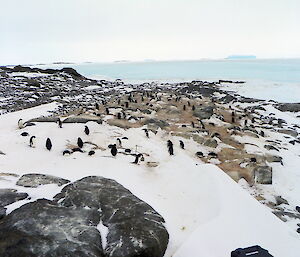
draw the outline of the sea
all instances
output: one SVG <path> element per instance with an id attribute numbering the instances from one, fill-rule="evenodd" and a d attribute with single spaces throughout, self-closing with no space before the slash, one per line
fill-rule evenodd
<path id="1" fill-rule="evenodd" d="M 81 74 L 89 78 L 112 80 L 121 79 L 125 82 L 130 83 L 138 83 L 155 81 L 156 82 L 180 82 L 196 80 L 214 81 L 223 80 L 245 81 L 247 83 L 241 84 L 224 84 L 224 89 L 234 91 L 244 96 L 249 97 L 266 100 L 274 100 L 280 102 L 300 102 L 300 59 L 251 59 L 247 60 L 243 59 L 239 60 L 222 59 L 218 60 L 209 60 L 188 61 L 153 61 L 135 62 L 123 61 L 107 63 L 79 63 L 75 64 L 65 63 L 45 65 L 37 65 L 41 68 L 54 68 L 71 67 L 77 70 Z"/>

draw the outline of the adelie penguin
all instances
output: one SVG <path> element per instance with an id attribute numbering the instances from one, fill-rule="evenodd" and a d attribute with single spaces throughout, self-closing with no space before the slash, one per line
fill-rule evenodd
<path id="1" fill-rule="evenodd" d="M 83 142 L 81 138 L 79 137 L 78 136 L 77 143 L 78 147 L 81 148 L 83 147 Z"/>
<path id="2" fill-rule="evenodd" d="M 89 135 L 90 134 L 90 130 L 89 130 L 88 126 L 85 126 L 85 127 L 84 131 L 86 135 Z"/>
<path id="3" fill-rule="evenodd" d="M 167 141 L 168 151 L 170 155 L 174 155 L 173 144 L 170 140 Z"/>
<path id="4" fill-rule="evenodd" d="M 36 137 L 35 136 L 31 136 L 30 139 L 29 143 L 30 147 L 34 148 L 35 146 L 35 141 Z"/>
<path id="5" fill-rule="evenodd" d="M 116 156 L 117 155 L 117 151 L 116 144 L 112 144 L 114 145 L 111 145 L 111 152 L 112 156 Z"/>
<path id="6" fill-rule="evenodd" d="M 47 138 L 46 143 L 46 147 L 48 151 L 49 149 L 49 152 L 52 148 L 52 143 L 50 139 L 51 138 Z"/>
<path id="7" fill-rule="evenodd" d="M 25 127 L 23 119 L 19 119 L 18 121 L 18 125 L 19 129 L 21 129 Z"/>
<path id="8" fill-rule="evenodd" d="M 185 149 L 184 146 L 185 148 L 183 141 L 181 140 L 179 140 L 181 149 Z"/>
<path id="9" fill-rule="evenodd" d="M 122 146 L 122 142 L 120 138 L 117 138 L 117 143 L 119 148 L 123 147 Z"/>
<path id="10" fill-rule="evenodd" d="M 147 138 L 149 138 L 149 133 L 147 129 L 143 129 Z"/>
<path id="11" fill-rule="evenodd" d="M 133 163 L 136 164 L 140 163 L 139 162 L 140 157 L 144 156 L 141 154 L 137 154 L 136 156 L 135 154 L 135 159 Z"/>
<path id="12" fill-rule="evenodd" d="M 62 128 L 62 120 L 61 122 L 60 118 L 58 118 L 57 123 L 59 128 Z"/>

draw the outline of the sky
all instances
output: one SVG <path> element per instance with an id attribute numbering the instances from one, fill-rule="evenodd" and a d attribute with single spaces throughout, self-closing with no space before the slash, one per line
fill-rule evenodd
<path id="1" fill-rule="evenodd" d="M 242 55 L 255 55 L 259 58 L 300 58 L 300 0 L 294 0 L 47 0 L 0 0 L 1 11 L 0 18 L 0 65 L 15 64 L 27 64 L 46 63 L 62 61 L 69 62 L 103 62 L 121 60 L 143 60 L 147 59 L 162 60 L 192 60 L 206 58 L 223 58 L 229 55 L 237 54 Z"/>

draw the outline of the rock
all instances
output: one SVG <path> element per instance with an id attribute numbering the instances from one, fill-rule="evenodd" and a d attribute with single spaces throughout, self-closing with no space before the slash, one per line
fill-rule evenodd
<path id="1" fill-rule="evenodd" d="M 150 206 L 135 196 L 128 190 L 114 180 L 104 178 L 102 177 L 92 176 L 84 178 L 66 186 L 61 193 L 53 198 L 62 205 L 69 208 L 83 208 L 87 206 L 93 210 L 101 211 L 101 218 L 104 226 L 108 227 L 109 232 L 107 236 L 107 245 L 105 249 L 106 256 L 115 257 L 129 257 L 133 256 L 154 257 L 163 257 L 168 243 L 169 236 L 164 226 L 164 219 Z"/>
<path id="2" fill-rule="evenodd" d="M 289 205 L 288 201 L 280 196 L 276 196 L 275 198 L 276 202 L 276 205 L 279 205 L 284 204 Z"/>
<path id="3" fill-rule="evenodd" d="M 145 164 L 149 167 L 156 167 L 160 164 L 157 162 L 148 162 Z"/>
<path id="4" fill-rule="evenodd" d="M 165 122 L 167 121 L 152 118 L 151 119 L 147 119 L 144 121 L 144 125 L 154 125 L 163 129 L 164 128 L 170 125 L 169 124 L 169 123 Z"/>
<path id="5" fill-rule="evenodd" d="M 0 219 L 2 219 L 6 214 L 6 209 L 5 208 L 0 206 Z"/>
<path id="6" fill-rule="evenodd" d="M 265 155 L 266 161 L 271 163 L 272 162 L 278 162 L 282 163 L 282 157 L 274 155 L 267 155 L 266 156 Z"/>
<path id="7" fill-rule="evenodd" d="M 255 182 L 261 184 L 272 184 L 272 168 L 268 166 L 259 166 L 255 168 L 254 169 L 254 174 Z"/>
<path id="8" fill-rule="evenodd" d="M 297 137 L 298 135 L 297 131 L 286 129 L 279 129 L 281 130 L 277 130 L 277 132 L 289 135 L 293 137 Z"/>
<path id="9" fill-rule="evenodd" d="M 218 146 L 218 142 L 214 139 L 207 139 L 204 143 L 203 145 L 210 147 L 215 148 Z"/>
<path id="10" fill-rule="evenodd" d="M 101 242 L 101 236 L 96 227 L 99 223 L 100 218 L 97 211 L 80 208 L 69 208 L 61 206 L 54 202 L 45 199 L 41 199 L 34 202 L 28 203 L 17 209 L 4 218 L 0 224 L 0 256 L 11 257 L 26 257 L 30 256 L 35 257 L 60 257 L 64 256 L 81 257 L 104 257 Z"/>
<path id="11" fill-rule="evenodd" d="M 279 151 L 277 148 L 271 145 L 264 145 L 264 148 L 268 150 L 272 150 Z"/>
<path id="12" fill-rule="evenodd" d="M 86 123 L 92 121 L 99 123 L 97 124 L 102 124 L 103 120 L 98 118 L 100 117 L 82 117 L 76 116 L 74 117 L 69 117 L 62 121 L 64 123 Z"/>
<path id="13" fill-rule="evenodd" d="M 110 119 L 106 121 L 108 122 L 107 123 L 111 126 L 115 126 L 120 128 L 127 129 L 131 128 L 133 126 L 132 123 L 129 122 L 125 120 L 114 119 Z"/>
<path id="14" fill-rule="evenodd" d="M 276 106 L 275 107 L 281 111 L 286 112 L 299 112 L 300 110 L 300 103 L 283 103 L 285 104 L 280 104 Z"/>
<path id="15" fill-rule="evenodd" d="M 198 108 L 197 106 L 193 112 L 193 115 L 198 118 L 202 120 L 203 119 L 208 119 L 213 115 L 213 111 L 215 109 L 211 106 L 208 106 L 204 107 L 198 106 Z"/>
<path id="16" fill-rule="evenodd" d="M 18 180 L 16 184 L 19 186 L 35 188 L 41 185 L 52 184 L 56 184 L 59 186 L 61 186 L 70 182 L 70 181 L 65 179 L 49 175 L 41 174 L 25 174 Z"/>
<path id="17" fill-rule="evenodd" d="M 25 199 L 29 196 L 28 195 L 27 193 L 20 193 L 16 191 L 18 190 L 12 189 L 0 189 L 0 207 L 3 207 L 11 204 L 17 201 Z"/>
<path id="18" fill-rule="evenodd" d="M 225 104 L 227 104 L 231 102 L 236 100 L 236 98 L 234 96 L 230 95 L 226 95 L 226 96 L 219 99 L 219 102 L 221 102 Z"/>

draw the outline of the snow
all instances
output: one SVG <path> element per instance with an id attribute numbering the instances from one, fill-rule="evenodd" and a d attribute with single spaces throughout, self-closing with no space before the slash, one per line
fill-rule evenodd
<path id="1" fill-rule="evenodd" d="M 1 127 L 0 132 L 0 150 L 7 154 L 1 155 L 0 170 L 20 175 L 28 173 L 40 173 L 54 175 L 74 181 L 86 176 L 95 175 L 114 179 L 130 190 L 134 194 L 149 204 L 164 217 L 167 229 L 170 235 L 170 240 L 165 257 L 192 257 L 197 256 L 214 257 L 229 256 L 231 251 L 239 247 L 244 247 L 259 244 L 269 250 L 274 256 L 297 257 L 300 250 L 299 235 L 276 217 L 264 206 L 258 202 L 217 167 L 211 164 L 204 164 L 194 156 L 194 149 L 201 147 L 191 140 L 184 140 L 187 150 L 180 149 L 178 139 L 160 130 L 156 135 L 150 132 L 150 139 L 147 139 L 142 128 L 134 128 L 126 130 L 103 123 L 102 125 L 92 122 L 85 124 L 63 124 L 62 130 L 54 123 L 39 123 L 35 126 L 27 127 L 21 130 L 17 126 L 17 122 L 21 117 L 24 121 L 31 118 L 47 114 L 58 106 L 56 102 L 0 116 Z M 27 192 L 33 201 L 39 198 L 51 199 L 63 188 L 53 185 L 47 185 L 31 189 L 20 187 L 15 185 L 17 178 L 5 176 L 6 180 L 0 180 L 0 188 L 14 188 L 21 192 Z M 145 155 L 145 161 L 139 165 L 132 164 L 134 157 L 120 154 L 112 158 L 107 145 L 115 142 L 118 137 L 128 137 L 130 140 L 121 140 L 124 148 L 137 149 Z M 95 156 L 88 156 L 87 152 L 83 153 L 75 153 L 69 156 L 62 155 L 68 144 L 75 144 L 79 136 L 85 141 L 92 142 L 107 150 L 97 149 Z M 29 148 L 29 137 L 19 136 L 24 131 L 36 136 L 36 148 Z M 169 156 L 166 145 L 168 139 L 173 140 L 175 156 Z M 8 207 L 8 213 L 29 201 L 25 200 L 14 203 Z M 100 221 L 98 228 L 103 238 L 104 247 L 107 230 Z M 50 152 L 45 149 L 45 142 L 48 137 L 52 140 L 53 148 Z M 145 164 L 149 161 L 159 162 L 157 167 L 149 167 Z M 90 136 L 85 135 L 83 131 L 86 124 L 90 130 Z M 84 150 L 89 151 L 93 146 L 89 144 L 85 144 Z M 288 188 L 296 185 L 288 184 Z"/>
<path id="2" fill-rule="evenodd" d="M 44 77 L 49 76 L 52 74 L 41 73 L 35 72 L 37 73 L 31 72 L 32 73 L 26 72 L 13 72 L 8 74 L 10 75 L 8 76 L 13 77 L 25 77 L 29 78 Z"/>

